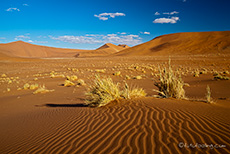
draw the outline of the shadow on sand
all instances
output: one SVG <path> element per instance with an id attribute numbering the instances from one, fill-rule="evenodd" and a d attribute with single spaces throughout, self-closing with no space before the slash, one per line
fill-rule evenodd
<path id="1" fill-rule="evenodd" d="M 50 107 L 88 107 L 88 105 L 82 104 L 46 104 L 43 106 Z"/>

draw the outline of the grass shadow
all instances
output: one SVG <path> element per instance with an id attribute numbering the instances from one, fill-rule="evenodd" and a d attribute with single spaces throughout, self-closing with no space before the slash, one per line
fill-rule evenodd
<path id="1" fill-rule="evenodd" d="M 46 104 L 43 106 L 50 107 L 88 107 L 88 105 L 82 104 Z"/>

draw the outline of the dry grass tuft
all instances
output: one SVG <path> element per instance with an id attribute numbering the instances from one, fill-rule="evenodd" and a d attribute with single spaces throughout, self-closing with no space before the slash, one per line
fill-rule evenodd
<path id="1" fill-rule="evenodd" d="M 2 74 L 1 77 L 6 78 L 8 76 L 6 74 Z"/>
<path id="2" fill-rule="evenodd" d="M 206 93 L 207 91 L 206 96 L 206 102 L 209 103 L 213 103 L 213 101 L 211 97 L 211 90 L 209 86 L 207 84 Z"/>
<path id="3" fill-rule="evenodd" d="M 69 76 L 65 77 L 67 78 L 67 80 L 71 81 L 75 81 L 79 78 L 75 75 L 71 75 L 73 76 Z"/>
<path id="4" fill-rule="evenodd" d="M 142 76 L 138 75 L 140 76 L 134 76 L 133 79 L 137 79 L 138 80 L 142 79 Z"/>
<path id="5" fill-rule="evenodd" d="M 74 84 L 73 82 L 69 80 L 65 80 L 64 84 L 62 84 L 66 87 L 75 86 L 75 82 Z"/>
<path id="6" fill-rule="evenodd" d="M 45 89 L 47 88 L 43 85 L 44 86 L 40 86 L 37 90 L 33 92 L 33 94 L 44 93 L 53 92 L 55 90 L 51 90 Z"/>
<path id="7" fill-rule="evenodd" d="M 158 90 L 153 90 L 159 93 L 160 94 L 155 97 L 160 97 L 167 98 L 171 97 L 179 99 L 185 99 L 185 91 L 183 87 L 185 85 L 183 80 L 182 79 L 180 74 L 177 74 L 172 70 L 170 62 L 172 61 L 169 58 L 169 65 L 168 69 L 166 68 L 165 68 L 162 70 L 159 69 L 160 75 L 160 80 L 159 82 L 155 82 L 155 85 L 160 89 Z"/>
<path id="8" fill-rule="evenodd" d="M 95 72 L 98 73 L 105 73 L 105 69 L 96 69 Z"/>
<path id="9" fill-rule="evenodd" d="M 107 78 L 103 79 L 98 75 L 96 75 L 96 77 L 94 81 L 94 85 L 90 86 L 89 90 L 86 94 L 86 104 L 90 106 L 99 106 L 97 107 L 103 106 L 111 102 L 112 101 L 117 100 L 120 98 L 120 94 L 119 85 L 118 83 L 116 84 L 113 82 L 111 78 Z"/>
<path id="10" fill-rule="evenodd" d="M 145 97 L 147 95 L 145 91 L 141 88 L 135 87 L 137 88 L 130 88 L 126 82 L 125 85 L 123 92 L 122 90 L 121 92 L 121 96 L 126 99 L 128 99 L 140 97 Z"/>
<path id="11" fill-rule="evenodd" d="M 39 87 L 38 84 L 31 84 L 29 88 L 30 90 L 34 90 L 38 88 Z"/>
<path id="12" fill-rule="evenodd" d="M 229 80 L 230 78 L 226 76 L 223 76 L 219 74 L 215 75 L 214 76 L 214 80 Z"/>
<path id="13" fill-rule="evenodd" d="M 122 74 L 120 73 L 122 72 L 118 71 L 112 74 L 115 76 L 120 76 Z"/>
<path id="14" fill-rule="evenodd" d="M 96 107 L 104 106 L 113 101 L 116 101 L 123 98 L 125 99 L 129 99 L 137 97 L 141 97 L 146 96 L 146 94 L 144 90 L 139 88 L 129 88 L 129 87 L 126 82 L 123 90 L 122 91 L 119 87 L 120 84 L 118 83 L 114 83 L 112 79 L 110 78 L 102 78 L 98 75 L 96 75 L 96 77 L 94 81 L 94 85 L 92 85 L 90 86 L 88 91 L 86 94 L 86 101 L 85 103 L 90 106 L 98 106 Z"/>
<path id="15" fill-rule="evenodd" d="M 85 86 L 86 85 L 84 80 L 82 79 L 78 79 L 77 81 L 77 85 Z"/>
<path id="16" fill-rule="evenodd" d="M 30 86 L 27 82 L 25 85 L 24 83 L 23 89 L 25 90 L 30 88 Z"/>

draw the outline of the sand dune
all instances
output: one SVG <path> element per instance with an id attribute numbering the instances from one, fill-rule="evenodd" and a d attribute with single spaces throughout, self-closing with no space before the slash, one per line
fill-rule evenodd
<path id="1" fill-rule="evenodd" d="M 214 54 L 223 54 L 230 53 L 230 31 L 224 31 L 220 32 L 196 32 L 178 33 L 165 35 L 157 37 L 154 39 L 148 42 L 129 48 L 115 54 L 115 55 L 124 56 L 146 55 L 156 55 L 160 56 L 167 55 L 165 56 L 172 55 L 187 55 Z"/>
<path id="2" fill-rule="evenodd" d="M 160 56 L 179 55 L 189 55 L 220 54 L 230 54 L 230 31 L 223 31 L 221 32 L 198 32 L 178 33 L 160 36 L 150 41 L 130 48 L 126 45 L 122 44 L 118 45 L 118 46 L 111 43 L 108 43 L 94 50 L 87 50 L 71 49 L 57 48 L 42 46 L 35 45 L 27 43 L 20 41 L 4 44 L 0 44 L 0 53 L 10 56 L 17 57 L 37 58 L 54 57 L 94 57 L 111 55 L 122 56 L 150 55 Z"/>
<path id="3" fill-rule="evenodd" d="M 113 44 L 109 43 L 106 44 L 99 48 L 95 50 L 90 50 L 70 49 L 58 48 L 43 46 L 35 45 L 21 41 L 16 41 L 18 42 L 14 42 L 5 44 L 0 44 L 0 53 L 11 57 L 15 57 L 34 58 L 41 58 L 60 57 L 88 57 L 99 56 L 103 56 L 115 53 L 128 47 L 124 46 L 117 46 Z M 2 58 L 4 57 L 3 55 Z"/>
<path id="4" fill-rule="evenodd" d="M 55 57 L 72 57 L 78 52 L 82 50 L 68 49 L 63 49 L 50 47 L 35 45 L 21 41 L 16 41 L 18 42 L 14 42 L 0 45 L 0 52 L 9 56 L 18 57 L 34 58 Z"/>
<path id="5" fill-rule="evenodd" d="M 130 48 L 128 45 L 124 44 L 119 44 L 118 46 L 125 48 Z"/>
<path id="6" fill-rule="evenodd" d="M 79 58 L 80 57 L 95 57 L 106 56 L 116 53 L 125 49 L 128 48 L 126 45 L 120 46 L 118 44 L 118 46 L 111 43 L 108 43 L 104 44 L 104 45 L 100 47 L 95 50 L 84 52 L 80 52 Z"/>

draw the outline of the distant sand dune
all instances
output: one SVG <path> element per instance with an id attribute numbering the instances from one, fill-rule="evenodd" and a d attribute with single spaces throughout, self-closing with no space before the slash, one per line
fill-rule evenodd
<path id="1" fill-rule="evenodd" d="M 118 46 L 111 43 L 105 44 L 97 49 L 93 50 L 67 49 L 61 48 L 57 48 L 35 45 L 27 43 L 20 41 L 4 44 L 0 44 L 0 53 L 6 55 L 13 57 L 38 58 L 66 57 L 98 57 L 111 55 L 112 56 L 138 56 L 142 55 L 147 56 L 159 56 L 182 55 L 189 55 L 226 54 L 230 54 L 230 31 L 223 31 L 219 32 L 194 32 L 178 33 L 159 36 L 152 40 L 148 42 L 132 47 L 131 48 L 124 44 L 118 45 Z M 2 56 L 0 55 L 1 60 Z"/>
<path id="2" fill-rule="evenodd" d="M 127 48 L 127 46 L 121 47 L 123 46 L 117 46 L 113 44 L 109 43 L 106 44 L 99 48 L 95 50 L 88 50 L 72 49 L 58 48 L 43 46 L 36 45 L 28 43 L 21 41 L 16 41 L 18 42 L 13 42 L 5 44 L 0 44 L 0 54 L 3 54 L 11 57 L 15 57 L 34 58 L 43 58 L 62 57 L 93 57 L 109 55 L 117 52 L 126 48 Z M 3 58 L 4 57 L 0 55 L 0 57 L 2 57 Z"/>
<path id="3" fill-rule="evenodd" d="M 199 102 L 194 103 L 183 101 L 167 100 L 147 98 L 148 99 L 138 99 L 120 104 L 111 105 L 101 108 L 75 107 L 48 107 L 49 111 L 44 112 L 44 114 L 18 117 L 18 122 L 14 123 L 18 126 L 17 136 L 12 140 L 3 135 L 1 146 L 5 145 L 5 149 L 0 148 L 0 153 L 173 153 L 192 153 L 196 152 L 205 153 L 230 153 L 229 148 L 209 149 L 211 148 L 180 148 L 178 143 L 196 144 L 196 143 L 209 145 L 214 144 L 230 146 L 230 139 L 229 120 L 227 121 L 229 114 L 228 109 L 223 109 L 221 114 L 217 111 L 219 107 Z M 24 132 L 29 138 L 24 137 Z M 12 144 L 7 144 L 9 139 Z"/>
<path id="4" fill-rule="evenodd" d="M 123 50 L 120 52 L 114 55 L 125 56 L 148 55 L 164 56 L 165 55 L 183 55 L 216 54 L 226 54 L 226 53 L 230 54 L 230 31 L 224 31 L 220 32 L 193 32 L 179 33 L 164 35 L 157 37 L 154 39 L 150 41 L 130 48 Z"/>

